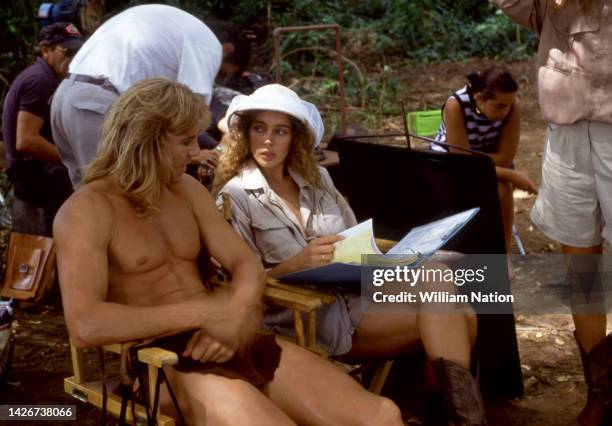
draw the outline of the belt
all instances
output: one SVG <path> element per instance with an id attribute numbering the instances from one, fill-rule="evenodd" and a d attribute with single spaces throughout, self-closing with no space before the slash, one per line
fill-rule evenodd
<path id="1" fill-rule="evenodd" d="M 94 77 L 86 75 L 76 74 L 71 74 L 69 78 L 74 81 L 83 82 L 94 85 L 99 86 L 104 89 L 117 93 L 119 93 L 118 91 L 108 79 L 104 77 Z"/>

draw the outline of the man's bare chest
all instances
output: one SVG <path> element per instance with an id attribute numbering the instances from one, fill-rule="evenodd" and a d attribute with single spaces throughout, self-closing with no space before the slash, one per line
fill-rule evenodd
<path id="1" fill-rule="evenodd" d="M 190 209 L 185 206 L 180 204 L 173 206 L 165 206 L 150 216 L 140 217 L 128 209 L 116 209 L 117 214 L 121 216 L 122 220 L 117 221 L 112 237 L 109 253 L 109 263 L 124 273 L 138 273 L 150 271 L 163 266 L 171 266 L 176 262 L 191 261 L 197 258 L 200 248 L 200 236 L 197 222 Z"/>

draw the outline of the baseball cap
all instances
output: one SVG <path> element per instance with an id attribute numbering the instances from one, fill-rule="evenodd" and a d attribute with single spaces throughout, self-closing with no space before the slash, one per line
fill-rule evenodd
<path id="1" fill-rule="evenodd" d="M 269 84 L 256 90 L 250 95 L 239 95 L 233 98 L 224 118 L 218 124 L 219 129 L 224 133 L 228 131 L 228 126 L 231 122 L 233 115 L 242 111 L 253 110 L 268 110 L 282 112 L 294 117 L 306 124 L 315 139 L 315 146 L 319 145 L 324 133 L 324 125 L 320 114 L 315 105 L 303 100 L 292 90 L 284 86 L 277 84 Z"/>
<path id="2" fill-rule="evenodd" d="M 77 49 L 81 47 L 83 43 L 83 40 L 80 32 L 74 24 L 67 22 L 56 22 L 56 23 L 43 27 L 38 36 L 38 41 L 40 46 L 49 45 L 58 43 L 67 48 L 72 49 Z"/>

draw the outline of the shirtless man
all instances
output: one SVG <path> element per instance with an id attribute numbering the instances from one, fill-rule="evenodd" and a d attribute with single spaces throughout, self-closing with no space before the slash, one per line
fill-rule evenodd
<path id="1" fill-rule="evenodd" d="M 163 79 L 146 79 L 129 89 L 113 104 L 105 123 L 102 145 L 81 186 L 62 207 L 55 220 L 54 231 L 58 254 L 58 266 L 66 321 L 71 338 L 78 347 L 97 346 L 113 342 L 155 338 L 186 332 L 192 333 L 181 355 L 181 362 L 221 366 L 241 356 L 248 342 L 256 341 L 260 299 L 264 284 L 264 270 L 248 248 L 219 214 L 209 193 L 195 180 L 184 173 L 186 166 L 199 151 L 196 136 L 209 122 L 207 109 L 198 96 L 185 86 Z M 272 380 L 260 386 L 219 374 L 179 371 L 172 366 L 166 372 L 189 424 L 283 425 L 288 424 L 359 424 L 402 425 L 399 409 L 390 400 L 370 394 L 332 364 L 293 344 L 278 340 L 282 352 Z M 199 274 L 196 259 L 202 246 L 230 272 L 233 279 L 227 291 L 207 292 Z"/>

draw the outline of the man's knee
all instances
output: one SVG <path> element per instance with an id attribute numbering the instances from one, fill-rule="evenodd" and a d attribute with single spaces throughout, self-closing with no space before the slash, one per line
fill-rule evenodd
<path id="1" fill-rule="evenodd" d="M 206 424 L 261 424 L 253 421 L 255 416 L 258 422 L 267 415 L 266 410 L 270 405 L 269 401 L 262 395 L 260 391 L 244 380 L 235 379 L 209 374 L 201 376 L 197 382 L 190 385 L 183 383 L 183 390 L 189 393 L 189 405 L 188 416 L 195 424 L 201 422 L 202 419 L 206 419 Z M 185 389 L 188 385 L 190 389 Z"/>
<path id="2" fill-rule="evenodd" d="M 363 419 L 365 424 L 369 425 L 374 424 L 383 426 L 392 425 L 403 425 L 401 412 L 397 405 L 391 400 L 385 397 L 378 397 L 379 400 L 374 411 L 372 418 Z"/>

